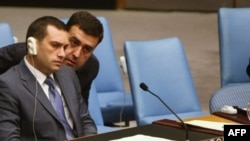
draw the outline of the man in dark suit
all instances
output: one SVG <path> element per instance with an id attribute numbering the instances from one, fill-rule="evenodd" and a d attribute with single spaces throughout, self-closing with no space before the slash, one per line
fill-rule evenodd
<path id="1" fill-rule="evenodd" d="M 96 133 L 96 127 L 88 112 L 88 109 L 81 95 L 81 88 L 77 77 L 73 69 L 68 66 L 62 64 L 65 57 L 65 48 L 69 47 L 68 33 L 63 22 L 56 18 L 51 16 L 44 16 L 33 21 L 28 29 L 26 37 L 28 52 L 19 64 L 11 68 L 1 75 L 0 76 L 0 140 L 3 141 L 61 141 L 87 135 L 91 135 Z"/>
<path id="2" fill-rule="evenodd" d="M 103 35 L 103 29 L 102 25 L 98 19 L 93 15 L 88 12 L 84 11 L 80 11 L 73 14 L 69 19 L 66 25 L 69 31 L 70 45 L 66 50 L 66 58 L 64 63 L 74 68 L 80 81 L 82 94 L 88 106 L 88 100 L 90 87 L 93 80 L 96 77 L 99 70 L 99 62 L 97 58 L 92 53 L 95 47 L 102 41 Z M 19 63 L 22 58 L 23 58 L 27 51 L 26 45 L 24 42 L 15 44 L 0 48 L 0 73 L 3 73 L 11 67 Z"/>
<path id="3" fill-rule="evenodd" d="M 83 97 L 86 102 L 86 105 L 88 105 L 88 100 L 90 87 L 92 82 L 97 75 L 99 70 L 99 62 L 95 55 L 93 54 L 91 54 L 91 55 L 87 60 L 86 62 L 82 67 L 75 71 L 79 79 L 81 87 Z M 19 43 L 13 44 L 0 48 L 0 74 L 4 73 L 7 70 L 13 66 L 19 63 L 25 55 L 27 51 L 26 43 L 24 42 Z"/>

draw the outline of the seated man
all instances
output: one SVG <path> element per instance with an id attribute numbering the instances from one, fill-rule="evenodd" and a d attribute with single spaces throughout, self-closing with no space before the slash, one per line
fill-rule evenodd
<path id="1" fill-rule="evenodd" d="M 66 50 L 66 55 L 64 63 L 74 68 L 80 81 L 82 94 L 88 106 L 88 100 L 90 87 L 93 80 L 97 75 L 99 70 L 99 62 L 95 56 L 94 57 L 93 51 L 98 44 L 102 41 L 103 37 L 103 29 L 102 25 L 98 19 L 93 15 L 88 12 L 84 11 L 79 11 L 81 12 L 76 12 L 70 17 L 68 22 L 66 26 L 67 26 L 69 34 L 70 42 L 70 46 Z M 25 42 L 15 44 L 0 48 L 0 73 L 3 73 L 11 67 L 19 63 L 26 53 L 27 51 Z"/>
<path id="2" fill-rule="evenodd" d="M 50 16 L 45 16 L 35 20 L 30 25 L 27 32 L 26 39 L 28 51 L 24 57 L 18 65 L 12 67 L 0 76 L 0 141 L 7 141 L 16 140 L 25 141 L 61 141 L 87 135 L 96 134 L 96 127 L 88 112 L 88 109 L 81 95 L 81 90 L 78 78 L 72 68 L 64 65 L 62 65 L 65 57 L 65 48 L 67 48 L 69 44 L 68 35 L 65 24 L 57 18 Z"/>

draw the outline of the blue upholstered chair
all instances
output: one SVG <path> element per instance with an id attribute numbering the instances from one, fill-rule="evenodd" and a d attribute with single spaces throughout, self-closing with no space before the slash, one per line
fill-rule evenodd
<path id="1" fill-rule="evenodd" d="M 97 17 L 103 25 L 104 29 L 104 36 L 103 40 L 97 47 L 94 51 L 94 53 L 97 57 L 100 63 L 100 69 L 95 81 L 98 97 L 100 104 L 103 117 L 105 123 L 110 123 L 124 121 L 127 123 L 132 120 L 135 120 L 133 104 L 131 94 L 125 92 L 121 71 L 116 54 L 114 48 L 111 29 L 107 20 L 105 17 Z"/>
<path id="2" fill-rule="evenodd" d="M 0 47 L 7 46 L 5 45 L 13 44 L 14 42 L 14 38 L 12 30 L 9 24 L 7 23 L 2 22 L 1 24 L 0 22 Z"/>
<path id="3" fill-rule="evenodd" d="M 221 88 L 229 84 L 236 84 L 248 82 L 250 81 L 250 79 L 247 75 L 246 70 L 250 58 L 250 8 L 220 8 L 218 14 L 218 26 L 219 36 L 220 66 Z"/>
<path id="4" fill-rule="evenodd" d="M 209 106 L 210 113 L 212 113 L 220 110 L 223 106 L 227 105 L 232 106 L 237 106 L 240 108 L 246 108 L 247 106 L 247 104 L 250 99 L 250 83 L 241 83 L 241 85 L 227 85 L 217 91 L 210 97 Z"/>
<path id="5" fill-rule="evenodd" d="M 149 89 L 156 94 L 170 107 L 175 111 L 180 118 L 187 118 L 209 114 L 202 111 L 195 88 L 194 84 L 186 57 L 181 41 L 176 37 L 169 37 L 171 38 L 166 38 L 143 41 L 126 41 L 124 47 L 125 56 L 126 60 L 129 79 L 135 109 L 137 124 L 142 125 L 150 124 L 154 121 L 162 119 L 177 119 L 157 98 L 143 90 L 139 86 L 142 81 L 143 82 L 148 85 Z"/>
<path id="6" fill-rule="evenodd" d="M 100 107 L 98 98 L 97 97 L 96 88 L 94 84 L 95 83 L 92 83 L 91 90 L 90 89 L 89 104 L 89 112 L 95 123 L 97 127 L 98 132 L 99 133 L 97 134 L 102 133 L 110 132 L 115 131 L 120 129 L 117 127 L 113 127 L 105 126 L 104 123 L 102 116 Z"/>

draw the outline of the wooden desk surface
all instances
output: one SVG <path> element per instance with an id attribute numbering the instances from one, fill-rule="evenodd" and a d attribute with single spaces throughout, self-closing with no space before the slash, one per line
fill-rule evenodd
<path id="1" fill-rule="evenodd" d="M 233 107 L 237 109 L 237 114 L 234 114 L 230 115 L 232 114 L 227 114 L 220 112 L 214 112 L 213 115 L 215 115 L 219 116 L 223 118 L 229 119 L 238 123 L 245 124 L 250 124 L 250 120 L 248 119 L 246 111 L 236 106 Z"/>
<path id="2" fill-rule="evenodd" d="M 71 141 L 108 141 L 112 139 L 116 139 L 133 135 L 140 134 L 165 138 L 179 140 L 183 140 L 185 137 L 185 132 L 183 127 L 181 123 L 178 121 L 171 120 L 167 119 L 163 119 L 163 120 L 156 121 L 151 125 L 142 126 L 120 130 L 108 133 L 101 134 L 93 136 L 85 137 L 78 138 Z M 200 127 L 189 125 L 187 125 L 188 127 L 189 136 L 190 140 L 202 140 L 207 141 L 211 139 L 212 138 L 216 139 L 219 138 L 223 138 L 223 131 L 219 131 Z M 207 116 L 203 116 L 192 118 L 184 119 L 184 121 L 197 120 L 201 120 L 221 122 L 232 123 L 238 123 L 235 121 L 231 120 L 215 115 L 205 115 Z"/>
<path id="3" fill-rule="evenodd" d="M 183 141 L 185 138 L 185 131 L 179 128 L 175 128 L 168 126 L 152 124 L 151 125 L 147 125 L 130 128 L 120 130 L 107 133 L 100 134 L 92 136 L 86 137 L 82 137 L 71 140 L 72 141 L 109 141 L 115 139 L 120 139 L 120 138 L 132 136 L 140 134 L 145 135 L 157 137 L 179 141 Z M 212 134 L 190 131 L 189 133 L 189 137 L 190 141 L 198 141 L 206 139 L 209 139 L 217 137 L 216 135 L 212 135 Z"/>
<path id="4" fill-rule="evenodd" d="M 238 123 L 232 120 L 227 119 L 216 115 L 205 115 L 207 116 L 203 116 L 192 118 L 184 119 L 183 121 L 199 120 L 212 121 L 220 122 L 231 123 Z"/>
<path id="5" fill-rule="evenodd" d="M 237 123 L 237 122 L 227 119 L 224 118 L 219 116 L 213 115 L 205 115 L 207 116 L 202 116 L 198 117 L 185 119 L 182 121 L 186 122 L 185 121 L 197 120 L 212 121 L 220 122 L 231 123 L 235 123 L 233 124 Z M 206 133 L 214 135 L 222 136 L 224 135 L 223 131 L 219 131 L 211 129 L 205 128 L 200 127 L 191 125 L 187 125 L 188 130 L 193 131 Z M 184 129 L 182 125 L 179 121 L 175 121 L 167 119 L 162 119 L 164 120 L 159 120 L 152 123 L 155 124 L 156 124 L 168 126 L 179 128 L 180 128 Z"/>

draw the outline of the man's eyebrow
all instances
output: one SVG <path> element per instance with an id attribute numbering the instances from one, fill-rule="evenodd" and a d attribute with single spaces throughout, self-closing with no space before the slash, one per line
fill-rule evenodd
<path id="1" fill-rule="evenodd" d="M 59 46 L 60 44 L 60 46 L 65 44 L 58 41 L 51 41 L 50 43 L 51 45 L 55 45 Z"/>
<path id="2" fill-rule="evenodd" d="M 74 37 L 70 37 L 69 39 L 70 41 L 74 41 L 78 43 L 80 43 L 80 40 L 78 38 Z"/>
<path id="3" fill-rule="evenodd" d="M 95 47 L 87 45 L 86 43 L 85 45 L 82 46 L 85 47 L 94 49 Z"/>

